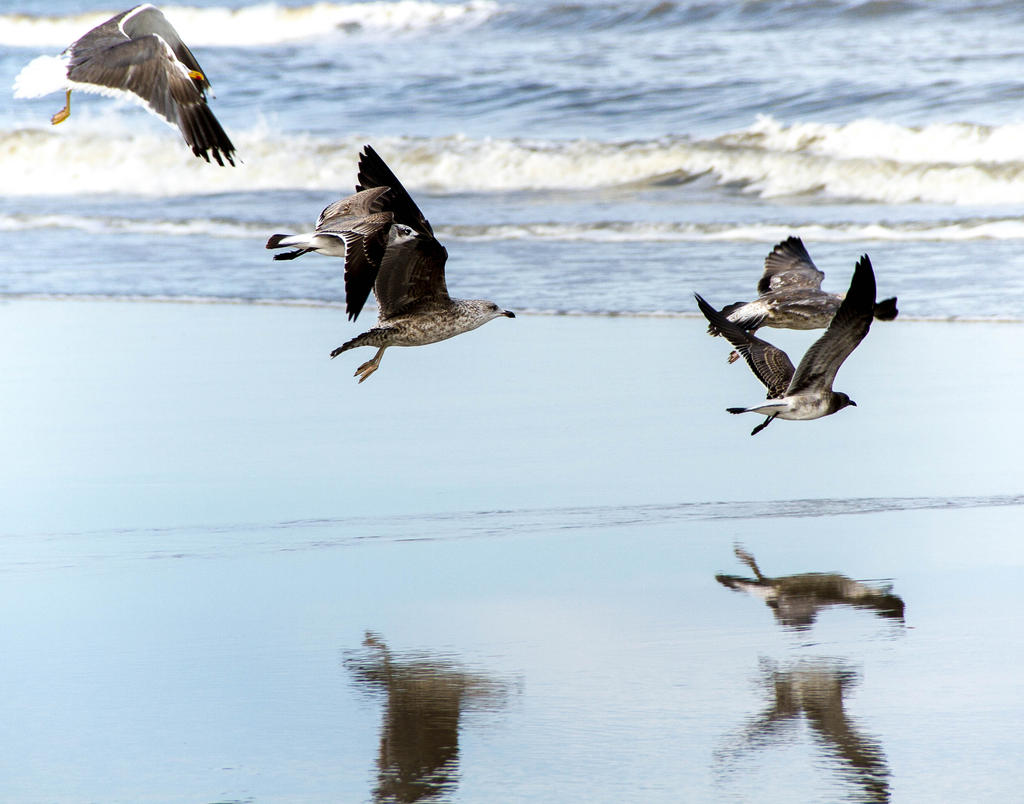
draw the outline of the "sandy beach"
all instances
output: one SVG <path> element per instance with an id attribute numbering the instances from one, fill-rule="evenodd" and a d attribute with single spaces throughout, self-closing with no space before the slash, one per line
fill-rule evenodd
<path id="1" fill-rule="evenodd" d="M 506 801 L 677 801 L 680 789 L 707 800 L 784 800 L 798 790 L 812 798 L 884 801 L 908 789 L 916 800 L 1009 800 L 1017 788 L 1024 694 L 1019 679 L 1020 538 L 1019 438 L 1009 418 L 1024 341 L 1021 325 L 912 322 L 877 325 L 838 376 L 859 406 L 815 423 L 778 422 L 751 439 L 755 417 L 729 417 L 724 406 L 759 399 L 757 383 L 694 318 L 523 316 L 432 347 L 389 350 L 379 371 L 361 387 L 351 378 L 360 354 L 326 358 L 352 329 L 335 308 L 205 304 L 11 300 L 0 306 L 4 520 L 0 622 L 6 734 L 0 761 L 0 796 L 9 800 L 118 801 L 492 800 L 497 789 Z M 755 555 L 766 577 L 828 572 L 831 585 L 887 584 L 906 606 L 905 620 L 834 598 L 812 604 L 801 626 L 753 595 L 722 587 L 716 574 L 752 575 L 732 552 L 737 542 Z M 798 353 L 814 334 L 782 332 L 777 341 Z M 407 732 L 411 721 L 433 723 L 432 738 Z M 772 688 L 804 703 L 780 711 Z"/>

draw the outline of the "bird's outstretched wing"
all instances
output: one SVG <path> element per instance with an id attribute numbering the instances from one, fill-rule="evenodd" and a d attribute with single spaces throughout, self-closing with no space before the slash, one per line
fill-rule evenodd
<path id="1" fill-rule="evenodd" d="M 820 289 L 824 274 L 814 264 L 799 237 L 792 236 L 777 244 L 765 259 L 763 274 L 758 283 L 757 290 L 760 295 L 786 288 L 798 287 Z"/>
<path id="2" fill-rule="evenodd" d="M 393 217 L 390 212 L 378 212 L 367 215 L 356 221 L 352 225 L 337 233 L 345 241 L 345 267 L 344 276 L 346 295 L 346 312 L 350 320 L 356 320 L 378 278 L 386 253 Z"/>
<path id="3" fill-rule="evenodd" d="M 316 231 L 343 231 L 347 222 L 342 219 L 360 218 L 381 212 L 385 206 L 382 197 L 391 189 L 386 186 L 379 186 L 362 191 L 334 202 L 326 207 L 320 214 L 316 226 Z"/>
<path id="4" fill-rule="evenodd" d="M 767 398 L 772 399 L 784 397 L 794 374 L 794 369 L 792 363 L 784 351 L 753 335 L 717 311 L 698 294 L 694 294 L 700 309 L 711 325 L 732 344 L 744 358 L 757 378 L 765 385 L 768 391 Z"/>
<path id="5" fill-rule="evenodd" d="M 433 236 L 421 234 L 398 224 L 391 227 L 388 243 L 374 287 L 374 292 L 380 308 L 381 317 L 388 318 L 414 308 L 448 304 L 450 300 L 446 287 L 444 270 L 448 252 Z"/>
<path id="6" fill-rule="evenodd" d="M 420 233 L 433 237 L 433 231 L 429 223 L 398 179 L 382 159 L 370 145 L 366 145 L 360 155 L 357 178 L 357 191 L 383 186 L 389 187 L 391 191 L 385 207 L 394 214 L 395 222 L 410 228 Z"/>
<path id="7" fill-rule="evenodd" d="M 210 83 L 195 57 L 174 28 L 159 9 L 149 4 L 144 4 L 133 8 L 116 17 L 111 21 L 116 21 L 121 32 L 129 39 L 138 39 L 154 34 L 164 40 L 177 58 L 187 69 L 200 73 L 203 77 L 199 81 L 201 88 L 208 91 Z"/>
<path id="8" fill-rule="evenodd" d="M 867 255 L 863 255 L 856 265 L 848 292 L 825 333 L 807 350 L 793 376 L 787 393 L 830 390 L 840 366 L 866 336 L 872 322 L 876 291 L 875 279 L 871 262 Z"/>

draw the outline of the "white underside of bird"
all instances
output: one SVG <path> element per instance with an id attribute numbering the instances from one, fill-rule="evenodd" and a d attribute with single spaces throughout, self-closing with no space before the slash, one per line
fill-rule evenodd
<path id="1" fill-rule="evenodd" d="M 343 233 L 333 234 L 318 232 L 308 232 L 284 237 L 277 241 L 275 247 L 294 247 L 314 251 L 323 255 L 342 258 L 346 256 L 347 249 Z"/>
<path id="2" fill-rule="evenodd" d="M 758 413 L 767 416 L 790 420 L 810 420 L 824 417 L 835 410 L 831 402 L 831 394 L 823 394 L 819 392 L 808 394 L 797 394 L 766 401 L 765 403 L 736 412 Z"/>

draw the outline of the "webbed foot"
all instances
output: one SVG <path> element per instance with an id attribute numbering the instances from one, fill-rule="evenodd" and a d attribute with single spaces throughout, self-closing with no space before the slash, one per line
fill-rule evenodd
<path id="1" fill-rule="evenodd" d="M 66 90 L 66 102 L 63 108 L 51 117 L 51 121 L 52 125 L 56 125 L 67 119 L 70 115 L 70 90 Z"/>
<path id="2" fill-rule="evenodd" d="M 376 371 L 379 365 L 379 360 L 373 359 L 368 361 L 357 368 L 353 376 L 359 377 L 359 382 L 360 384 L 366 380 L 370 375 Z"/>
<path id="3" fill-rule="evenodd" d="M 765 419 L 766 420 L 754 428 L 751 432 L 751 436 L 755 435 L 761 431 L 766 427 L 779 415 L 775 413 Z"/>

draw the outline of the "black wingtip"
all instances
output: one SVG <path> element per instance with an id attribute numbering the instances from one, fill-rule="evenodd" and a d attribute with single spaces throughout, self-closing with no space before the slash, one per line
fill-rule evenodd
<path id="1" fill-rule="evenodd" d="M 802 240 L 800 237 L 791 235 L 774 246 L 771 253 L 791 256 L 810 261 L 810 257 Z"/>
<path id="2" fill-rule="evenodd" d="M 719 335 L 730 325 L 728 319 L 720 312 L 713 307 L 701 296 L 695 292 L 694 295 L 700 310 L 709 323 L 708 332 L 713 335 Z"/>
<path id="3" fill-rule="evenodd" d="M 879 320 L 888 321 L 894 320 L 898 315 L 899 311 L 897 307 L 897 297 L 892 297 L 876 303 L 874 309 L 874 317 Z"/>
<path id="4" fill-rule="evenodd" d="M 346 308 L 347 317 L 349 321 L 355 321 L 363 309 L 368 293 L 362 295 L 362 300 L 357 303 L 350 301 L 347 303 Z"/>
<path id="5" fill-rule="evenodd" d="M 876 288 L 874 272 L 870 259 L 866 253 L 858 259 L 849 289 L 836 315 L 837 319 L 846 317 L 852 314 L 872 317 L 875 309 Z"/>
<path id="6" fill-rule="evenodd" d="M 694 292 L 693 294 L 699 308 L 704 315 L 708 318 L 709 311 L 713 314 L 717 314 L 717 311 L 698 293 Z"/>
<path id="7" fill-rule="evenodd" d="M 726 409 L 728 413 L 735 414 L 739 414 L 747 412 L 747 409 L 742 407 L 732 407 Z"/>

